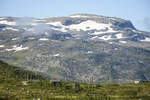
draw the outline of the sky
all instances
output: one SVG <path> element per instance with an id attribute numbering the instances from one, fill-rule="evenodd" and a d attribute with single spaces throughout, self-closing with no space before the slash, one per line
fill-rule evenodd
<path id="1" fill-rule="evenodd" d="M 117 17 L 125 19 L 131 21 L 137 29 L 150 32 L 150 0 L 0 0 L 0 16 L 4 16 L 23 17 L 28 17 L 43 18 L 52 17 L 67 16 L 73 14 L 81 13 L 92 14 L 107 16 L 112 17 Z"/>

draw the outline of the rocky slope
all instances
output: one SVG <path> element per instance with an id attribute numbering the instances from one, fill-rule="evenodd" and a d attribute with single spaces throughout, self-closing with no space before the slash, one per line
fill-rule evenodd
<path id="1" fill-rule="evenodd" d="M 53 78 L 72 81 L 92 82 L 111 83 L 113 82 L 122 83 L 137 81 L 142 80 L 149 80 L 150 78 L 150 33 L 138 30 L 134 27 L 130 21 L 124 20 L 119 18 L 94 15 L 84 14 L 75 14 L 65 17 L 60 17 L 40 19 L 30 18 L 1 17 L 0 18 L 0 59 L 12 64 L 37 72 L 43 73 L 43 75 Z"/>

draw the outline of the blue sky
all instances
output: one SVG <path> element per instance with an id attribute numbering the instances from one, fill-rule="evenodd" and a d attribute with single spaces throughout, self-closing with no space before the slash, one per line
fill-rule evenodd
<path id="1" fill-rule="evenodd" d="M 81 13 L 85 13 L 101 15 L 115 17 L 123 18 L 124 19 L 131 20 L 135 27 L 140 30 L 149 31 L 150 33 L 150 0 L 0 0 L 0 16 L 6 16 L 25 17 L 32 17 L 41 18 L 50 17 L 63 16 L 67 16 L 71 14 Z"/>

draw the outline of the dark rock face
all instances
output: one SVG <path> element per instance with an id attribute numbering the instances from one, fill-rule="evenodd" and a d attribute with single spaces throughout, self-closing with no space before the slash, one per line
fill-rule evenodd
<path id="1" fill-rule="evenodd" d="M 124 83 L 131 82 L 139 80 L 150 80 L 150 44 L 149 46 L 150 38 L 150 33 L 137 30 L 130 21 L 128 21 L 118 18 L 101 16 L 84 14 L 76 14 L 66 17 L 62 17 L 42 19 L 28 18 L 18 18 L 8 17 L 0 19 L 0 59 L 12 64 L 40 73 L 44 76 L 60 80 L 78 81 L 85 82 L 90 82 L 113 83 Z"/>
<path id="2" fill-rule="evenodd" d="M 114 25 L 117 26 L 121 27 L 122 28 L 130 28 L 135 30 L 135 28 L 130 21 L 126 21 L 122 23 L 118 22 L 115 22 Z"/>

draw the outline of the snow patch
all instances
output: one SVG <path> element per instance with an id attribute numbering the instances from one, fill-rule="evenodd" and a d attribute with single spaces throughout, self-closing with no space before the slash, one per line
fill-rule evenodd
<path id="1" fill-rule="evenodd" d="M 48 32 L 45 32 L 45 35 L 48 35 Z"/>
<path id="2" fill-rule="evenodd" d="M 16 51 L 14 52 L 25 50 L 29 49 L 29 47 L 22 47 L 22 45 L 20 46 L 14 45 L 12 49 L 4 49 L 7 51 Z"/>
<path id="3" fill-rule="evenodd" d="M 29 37 L 28 39 L 32 40 L 36 38 L 33 37 Z"/>
<path id="4" fill-rule="evenodd" d="M 139 33 L 143 33 L 143 31 L 136 30 L 132 29 L 133 32 Z"/>
<path id="5" fill-rule="evenodd" d="M 93 53 L 93 51 L 89 51 L 86 53 L 91 54 Z"/>
<path id="6" fill-rule="evenodd" d="M 55 57 L 60 56 L 60 54 L 54 54 L 56 55 L 52 55 Z"/>
<path id="7" fill-rule="evenodd" d="M 19 31 L 19 30 L 11 27 L 7 27 L 2 30 L 10 30 L 15 31 Z"/>
<path id="8" fill-rule="evenodd" d="M 36 23 L 31 23 L 32 27 L 33 26 L 39 25 Z"/>
<path id="9" fill-rule="evenodd" d="M 63 27 L 61 28 L 50 28 L 57 31 L 67 32 L 69 30 L 67 30 Z"/>
<path id="10" fill-rule="evenodd" d="M 6 20 L 2 20 L 1 22 L 0 20 L 0 24 L 12 25 L 16 25 L 16 22 L 10 22 Z"/>
<path id="11" fill-rule="evenodd" d="M 11 46 L 14 48 L 15 48 L 18 46 L 16 45 Z"/>
<path id="12" fill-rule="evenodd" d="M 60 28 L 51 28 L 51 29 L 64 32 L 67 32 L 66 28 L 67 27 L 61 24 L 63 23 L 59 22 L 50 22 L 45 24 L 49 24 Z"/>
<path id="13" fill-rule="evenodd" d="M 92 40 L 99 38 L 97 37 L 99 36 L 95 36 L 90 39 Z"/>
<path id="14" fill-rule="evenodd" d="M 41 38 L 38 40 L 43 41 L 48 41 L 50 39 L 46 38 Z"/>
<path id="15" fill-rule="evenodd" d="M 48 22 L 50 23 L 45 23 L 48 24 L 56 26 L 63 26 L 61 22 Z"/>
<path id="16" fill-rule="evenodd" d="M 114 48 L 114 50 L 118 50 L 118 48 Z"/>
<path id="17" fill-rule="evenodd" d="M 112 35 L 105 35 L 101 37 L 98 38 L 100 39 L 105 40 L 108 41 L 106 40 L 110 40 L 114 39 L 110 36 Z"/>
<path id="18" fill-rule="evenodd" d="M 109 27 L 107 31 L 101 31 L 92 33 L 92 35 L 97 35 L 109 33 L 115 33 L 119 31 L 116 31 Z"/>
<path id="19" fill-rule="evenodd" d="M 117 39 L 121 39 L 124 38 L 122 33 L 117 34 L 115 35 Z"/>
<path id="20" fill-rule="evenodd" d="M 147 36 L 144 40 L 140 40 L 140 41 L 145 42 L 150 42 L 150 38 L 148 37 Z"/>
<path id="21" fill-rule="evenodd" d="M 18 38 L 12 38 L 13 41 L 16 40 L 20 39 Z"/>
<path id="22" fill-rule="evenodd" d="M 119 42 L 124 44 L 128 42 L 126 41 L 119 41 Z"/>
<path id="23" fill-rule="evenodd" d="M 109 44 L 115 44 L 113 42 L 109 42 Z"/>
<path id="24" fill-rule="evenodd" d="M 5 45 L 0 45 L 0 49 L 1 48 L 5 47 Z"/>

